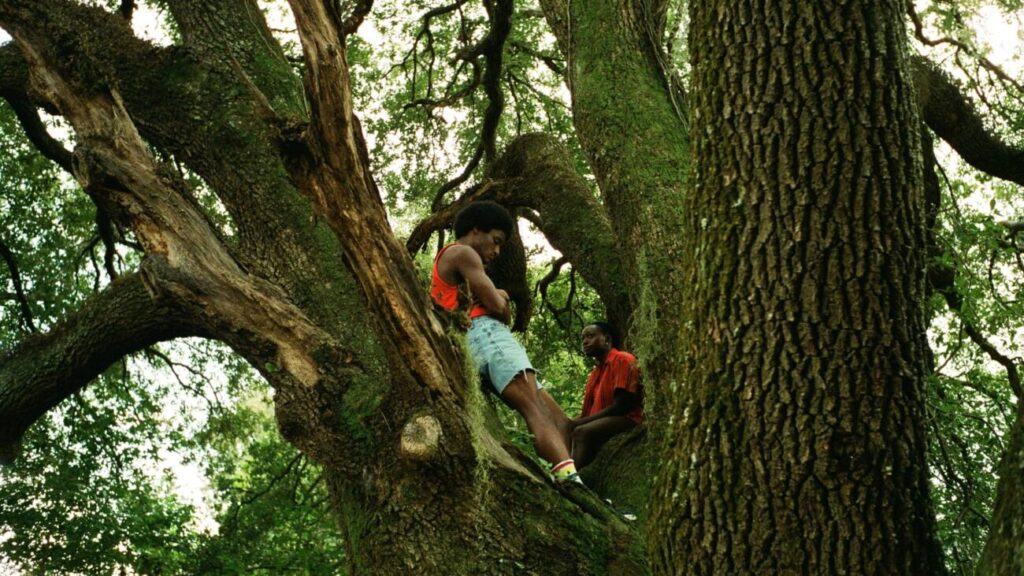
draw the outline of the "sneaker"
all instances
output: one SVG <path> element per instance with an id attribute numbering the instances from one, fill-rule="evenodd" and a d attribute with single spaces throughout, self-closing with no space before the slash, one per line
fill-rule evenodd
<path id="1" fill-rule="evenodd" d="M 555 479 L 556 484 L 560 485 L 564 485 L 574 483 L 584 487 L 584 484 L 580 476 L 577 472 L 574 472 L 560 479 Z"/>

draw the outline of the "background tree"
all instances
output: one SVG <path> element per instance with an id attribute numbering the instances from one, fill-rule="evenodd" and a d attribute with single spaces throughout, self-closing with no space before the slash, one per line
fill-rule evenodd
<path id="1" fill-rule="evenodd" d="M 10 457 L 28 425 L 69 394 L 101 409 L 77 410 L 67 400 L 26 435 L 16 471 L 4 484 L 24 495 L 5 511 L 5 554 L 56 572 L 131 565 L 142 571 L 334 571 L 344 561 L 352 570 L 625 573 L 645 570 L 631 529 L 583 492 L 560 494 L 485 415 L 490 411 L 461 367 L 460 350 L 428 311 L 422 283 L 431 255 L 407 259 L 470 198 L 496 197 L 542 231 L 571 277 L 534 273 L 547 288 L 528 342 L 556 394 L 566 402 L 586 368 L 551 344 L 556 337 L 573 349 L 578 322 L 600 310 L 629 329 L 630 344 L 644 361 L 657 446 L 684 467 L 706 447 L 732 451 L 739 480 L 763 474 L 780 495 L 792 492 L 798 478 L 744 469 L 751 455 L 786 446 L 759 441 L 739 412 L 724 413 L 718 446 L 689 442 L 704 423 L 682 407 L 743 405 L 743 391 L 701 394 L 718 364 L 714 334 L 691 332 L 737 299 L 731 294 L 702 309 L 694 273 L 740 278 L 742 265 L 696 267 L 711 251 L 691 256 L 697 239 L 769 218 L 772 239 L 838 230 L 859 238 L 892 233 L 913 264 L 868 286 L 841 284 L 855 303 L 878 286 L 897 287 L 907 314 L 872 316 L 906 342 L 902 409 L 887 412 L 878 431 L 909 423 L 900 474 L 878 494 L 877 506 L 910 505 L 920 522 L 887 527 L 910 545 L 872 558 L 878 571 L 939 570 L 925 489 L 925 426 L 933 433 L 929 456 L 938 484 L 939 528 L 952 570 L 968 574 L 985 541 L 994 487 L 990 476 L 1012 418 L 1014 309 L 1017 213 L 1011 188 L 996 194 L 1010 226 L 957 204 L 971 188 L 971 172 L 930 174 L 929 145 L 918 145 L 916 113 L 968 162 L 1014 184 L 1013 77 L 992 64 L 970 36 L 971 10 L 948 3 L 903 16 L 901 6 L 873 3 L 865 59 L 840 61 L 856 78 L 884 38 L 889 58 L 875 69 L 897 73 L 857 84 L 893 97 L 886 129 L 846 134 L 851 151 L 881 133 L 889 179 L 865 171 L 865 190 L 885 190 L 902 210 L 900 225 L 877 233 L 835 220 L 802 227 L 752 210 L 752 200 L 717 208 L 742 181 L 824 203 L 828 178 L 815 176 L 805 154 L 786 165 L 767 131 L 749 127 L 744 80 L 717 85 L 729 70 L 707 70 L 709 52 L 729 55 L 705 4 L 541 2 L 539 7 L 493 2 L 440 5 L 366 4 L 161 2 L 169 36 L 155 42 L 140 40 L 126 24 L 152 5 L 129 2 L 90 7 L 55 1 L 0 4 L 0 23 L 16 40 L 3 48 L 0 82 L 10 171 L 5 171 L 3 254 L 10 276 L 2 317 L 8 351 L 0 367 L 5 450 Z M 725 536 L 752 524 L 765 499 L 731 507 L 704 526 L 723 537 L 704 560 L 680 544 L 701 523 L 681 512 L 728 499 L 730 478 L 697 470 L 684 478 L 709 478 L 699 490 L 660 474 L 649 534 L 657 571 L 723 566 L 723 561 L 799 566 L 830 549 L 827 540 L 805 551 L 784 498 L 770 503 L 780 536 L 753 556 Z M 81 529 L 38 541 L 24 536 L 40 517 L 13 513 L 34 507 L 60 519 L 82 503 L 32 485 L 54 468 L 74 470 L 41 448 L 71 427 L 68 450 L 108 436 L 105 449 L 83 450 L 90 476 L 123 510 L 163 510 L 76 555 L 63 552 L 125 516 L 89 514 Z M 109 461 L 134 439 L 142 452 L 120 454 L 122 471 L 160 460 L 156 446 L 174 446 L 205 463 L 223 508 L 215 514 L 220 533 L 172 529 L 193 511 L 156 477 L 125 483 Z M 788 438 L 800 446 L 822 438 L 864 478 L 885 478 L 886 458 L 854 458 L 872 444 L 797 401 L 791 415 L 846 435 L 796 427 Z M 792 68 L 830 37 L 820 21 L 853 29 L 857 19 L 821 19 L 795 9 L 751 14 L 749 32 L 777 27 L 794 32 Z M 990 573 L 1013 573 L 1021 517 L 1013 511 L 1014 475 L 1004 474 L 984 562 Z M 776 117 L 844 122 L 837 108 L 806 104 L 800 86 L 834 74 L 815 60 L 777 90 Z M 210 415 L 200 433 L 166 423 L 159 394 L 203 385 L 186 411 Z M 911 69 L 903 54 L 903 22 L 923 48 L 971 71 L 961 86 L 923 63 Z M 779 380 L 786 367 L 771 357 L 762 364 L 779 376 L 749 381 L 771 407 L 811 393 L 801 380 Z M 923 339 L 926 310 L 913 307 L 922 288 L 927 239 L 936 333 L 932 366 Z M 522 251 L 502 280 L 516 289 L 521 327 L 529 318 L 531 287 L 522 281 Z M 38 110 L 59 115 L 74 132 L 74 152 L 46 131 Z M 785 329 L 750 317 L 752 347 L 786 339 Z M 156 343 L 188 336 L 226 343 L 184 354 Z M 839 476 L 830 475 L 818 499 L 850 513 Z M 209 383 L 195 363 L 211 357 L 230 367 L 228 384 Z M 274 418 L 287 446 L 267 434 L 268 403 L 249 371 L 273 387 Z M 67 185 L 23 143 L 26 136 L 36 149 L 76 177 L 82 189 Z M 767 138 L 762 173 L 751 174 L 743 146 Z M 845 411 L 877 391 L 851 375 Z M 151 365 L 178 374 L 178 387 L 141 381 Z M 786 273 L 759 259 L 751 278 Z M 779 122 L 780 135 L 810 133 L 800 122 Z M 827 457 L 801 460 L 797 451 L 793 468 L 829 465 Z M 343 529 L 333 534 L 321 513 L 330 507 Z M 811 513 L 803 525 L 838 535 Z M 861 158 L 837 154 L 837 166 L 862 166 Z M 858 552 L 850 548 L 834 557 L 854 567 Z M 402 29 L 412 41 L 372 40 Z M 801 273 L 810 287 L 825 285 L 811 268 Z M 257 540 L 273 509 L 275 534 Z M 809 174 L 796 188 L 783 186 L 786 175 Z M 847 532 L 873 533 L 852 515 Z M 729 234 L 713 248 L 739 252 Z M 408 242 L 395 241 L 384 208 Z M 958 334 L 974 342 L 985 356 L 973 356 Z M 768 67 L 755 43 L 750 62 Z M 113 364 L 84 394 L 79 389 Z M 964 90 L 983 103 L 977 114 Z M 794 363 L 808 352 L 791 346 Z M 361 23 L 369 42 L 352 35 Z M 319 553 L 297 543 L 321 542 Z"/>

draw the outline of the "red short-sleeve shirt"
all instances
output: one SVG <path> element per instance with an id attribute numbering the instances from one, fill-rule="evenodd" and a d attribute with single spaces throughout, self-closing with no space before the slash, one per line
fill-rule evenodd
<path id="1" fill-rule="evenodd" d="M 632 354 L 612 348 L 603 363 L 594 368 L 587 380 L 582 411 L 583 417 L 596 413 L 613 404 L 616 390 L 624 390 L 638 396 L 638 401 L 632 410 L 624 416 L 639 424 L 643 421 L 643 391 L 636 359 Z"/>

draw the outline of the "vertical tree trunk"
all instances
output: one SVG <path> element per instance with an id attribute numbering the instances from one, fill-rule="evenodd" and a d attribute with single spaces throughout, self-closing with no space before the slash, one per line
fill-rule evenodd
<path id="1" fill-rule="evenodd" d="M 927 350 L 921 301 L 924 295 L 924 208 L 918 125 L 907 66 L 901 3 L 893 1 L 814 2 L 694 1 L 691 5 L 693 183 L 687 198 L 685 238 L 681 387 L 671 400 L 667 463 L 656 479 L 652 515 L 652 561 L 658 574 L 942 574 L 945 566 L 934 533 L 925 460 L 923 395 Z"/>
<path id="2" fill-rule="evenodd" d="M 1024 573 L 1024 419 L 1018 409 L 1018 416 L 1010 432 L 1010 439 L 1001 463 L 999 472 L 1000 476 L 988 540 L 979 565 L 978 573 L 983 576 L 1017 576 Z"/>
<path id="3" fill-rule="evenodd" d="M 658 0 L 612 1 L 608 0 L 540 0 L 540 4 L 568 62 L 567 83 L 571 93 L 575 131 L 598 183 L 622 258 L 623 281 L 628 288 L 633 316 L 630 326 L 619 326 L 628 336 L 629 345 L 644 366 L 649 411 L 660 413 L 660 398 L 674 371 L 678 315 L 671 312 L 678 304 L 680 280 L 678 262 L 683 258 L 679 233 L 683 219 L 682 203 L 689 169 L 689 143 L 685 123 L 685 103 L 669 89 L 670 79 L 660 47 L 661 36 L 660 15 L 665 2 Z"/>

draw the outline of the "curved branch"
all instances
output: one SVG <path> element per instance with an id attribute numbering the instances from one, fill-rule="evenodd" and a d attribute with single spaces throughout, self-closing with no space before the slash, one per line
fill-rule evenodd
<path id="1" fill-rule="evenodd" d="M 157 47 L 135 37 L 123 18 L 99 8 L 55 0 L 31 2 L 1 2 L 0 13 L 20 13 L 40 46 L 52 46 L 59 38 L 60 54 L 54 66 L 83 93 L 114 89 L 134 132 L 203 179 L 211 191 L 217 195 L 230 216 L 238 254 L 248 270 L 279 285 L 292 295 L 303 312 L 316 320 L 331 318 L 330 325 L 338 327 L 341 307 L 326 304 L 337 291 L 329 286 L 344 276 L 340 246 L 322 242 L 325 220 L 313 218 L 309 202 L 300 197 L 284 163 L 298 158 L 299 163 L 309 155 L 304 139 L 310 131 L 302 122 L 282 127 L 267 121 L 265 107 L 255 96 L 252 83 L 273 81 L 273 75 L 238 73 L 249 65 L 243 45 L 234 62 L 218 60 L 214 50 L 217 40 L 207 38 L 205 45 Z M 28 84 L 28 69 L 18 45 L 0 47 L 0 89 L 10 86 L 23 91 Z M 201 10 L 189 20 L 189 35 L 234 37 L 244 32 L 218 29 L 217 10 Z M 293 268 L 297 255 L 316 250 L 306 258 L 329 282 L 311 283 L 308 277 Z M 33 91 L 34 104 L 56 114 L 60 114 L 38 89 Z M 295 73 L 288 68 L 277 78 L 282 86 L 290 85 Z M 230 6 L 253 6 L 248 0 L 231 0 Z M 243 24 L 250 32 L 262 22 Z M 260 86 L 257 90 L 271 97 L 275 93 Z M 296 93 L 300 108 L 305 105 L 301 92 Z M 270 102 L 281 112 L 289 106 Z M 173 0 L 183 6 L 190 0 Z"/>
<path id="2" fill-rule="evenodd" d="M 13 42 L 0 48 L 0 97 L 7 101 L 11 107 L 30 141 L 43 155 L 56 163 L 67 171 L 71 172 L 71 152 L 49 134 L 39 114 L 37 107 L 50 104 L 32 98 L 28 91 L 29 83 L 28 68 L 21 53 Z"/>
<path id="3" fill-rule="evenodd" d="M 970 165 L 993 176 L 1019 184 L 1024 185 L 1024 150 L 1010 146 L 986 128 L 980 116 L 952 79 L 931 62 L 921 57 L 913 57 L 912 61 L 922 115 L 928 126 L 954 149 Z"/>
<path id="4" fill-rule="evenodd" d="M 537 292 L 541 295 L 543 301 L 547 301 L 547 289 L 559 276 L 562 268 L 568 263 L 568 259 L 563 256 L 554 259 L 551 264 L 551 268 L 548 273 L 537 282 L 536 287 Z"/>
<path id="5" fill-rule="evenodd" d="M 547 289 L 552 282 L 557 279 L 560 274 L 561 269 L 568 261 L 564 256 L 555 260 L 552 264 L 552 268 L 537 284 L 537 289 L 541 296 L 544 307 L 550 312 L 552 317 L 555 321 L 562 329 L 567 331 L 571 329 L 572 316 L 569 317 L 569 323 L 564 323 L 562 319 L 562 315 L 571 310 L 571 305 L 576 288 L 575 283 L 575 274 L 570 274 L 570 290 L 567 296 L 565 307 L 561 309 L 556 308 L 551 302 L 547 294 Z"/>
<path id="6" fill-rule="evenodd" d="M 542 134 L 527 134 L 513 140 L 494 164 L 486 180 L 451 204 L 433 214 L 414 229 L 405 246 L 414 253 L 423 247 L 432 233 L 450 225 L 458 211 L 472 201 L 487 199 L 496 201 L 511 209 L 526 207 L 536 210 L 540 217 L 540 229 L 554 248 L 566 256 L 587 283 L 596 290 L 607 308 L 609 318 L 615 325 L 627 326 L 632 311 L 625 282 L 620 254 L 616 246 L 616 235 L 606 214 L 587 183 L 575 170 L 565 147 L 552 137 Z"/>
<path id="7" fill-rule="evenodd" d="M 48 410 L 86 385 L 118 359 L 156 343 L 180 337 L 205 335 L 203 328 L 189 320 L 190 315 L 172 299 L 152 300 L 138 272 L 124 275 L 84 303 L 81 308 L 46 333 L 31 336 L 0 358 L 0 461 L 9 461 L 16 456 L 18 443 L 25 430 Z"/>
<path id="8" fill-rule="evenodd" d="M 956 288 L 957 268 L 938 258 L 944 251 L 937 243 L 934 231 L 935 216 L 939 207 L 940 195 L 939 181 L 935 172 L 936 162 L 931 139 L 926 130 L 922 129 L 925 194 L 926 204 L 926 220 L 928 227 L 929 252 L 933 256 L 930 260 L 927 272 L 927 277 L 930 288 L 942 295 L 949 309 L 960 317 L 966 333 L 971 340 L 994 361 L 1000 364 L 1005 369 L 1010 386 L 1018 400 L 1024 398 L 1024 393 L 1017 364 L 1014 360 L 1004 354 L 984 336 L 974 323 L 963 315 L 963 297 Z M 1018 413 L 1024 413 L 1024 402 L 1018 401 Z"/>
<path id="9" fill-rule="evenodd" d="M 291 144 L 292 133 L 267 120 L 267 110 L 271 105 L 278 111 L 301 109 L 303 101 L 297 78 L 288 64 L 274 59 L 276 40 L 262 34 L 266 28 L 257 7 L 247 0 L 234 0 L 229 6 L 249 10 L 219 18 L 220 12 L 197 8 L 181 25 L 197 43 L 188 47 L 157 47 L 136 37 L 123 18 L 98 8 L 54 0 L 41 0 L 32 4 L 6 6 L 12 17 L 16 9 L 34 24 L 41 45 L 53 44 L 59 38 L 61 55 L 55 66 L 74 83 L 90 91 L 114 86 L 139 135 L 201 176 L 222 201 L 240 232 L 243 249 L 247 249 L 251 231 L 292 228 L 309 214 L 296 214 L 281 191 L 290 185 L 281 171 L 281 148 Z M 0 95 L 10 98 L 24 95 L 29 85 L 28 68 L 17 44 L 0 47 Z M 33 89 L 31 104 L 56 114 L 60 113 L 43 93 Z M 234 51 L 217 51 L 221 36 L 238 41 Z M 251 211 L 254 196 L 275 207 L 264 211 Z M 171 5 L 177 10 L 188 8 L 187 0 L 175 0 Z M 253 95 L 250 108 L 245 106 L 245 94 Z M 259 132 L 269 124 L 269 135 Z M 260 257 L 267 255 L 266 248 L 259 249 Z M 222 11 L 227 3 L 216 3 Z"/>
<path id="10" fill-rule="evenodd" d="M 51 44 L 52 14 L 44 11 L 51 3 L 38 1 L 21 3 L 8 2 L 0 4 L 0 23 L 13 34 L 30 67 L 34 88 L 53 102 L 74 128 L 79 139 L 72 168 L 81 185 L 116 221 L 131 227 L 147 254 L 147 283 L 152 291 L 173 294 L 183 300 L 196 303 L 226 342 L 241 350 L 255 350 L 246 357 L 260 367 L 263 360 L 282 366 L 276 381 L 301 386 L 312 386 L 320 377 L 313 353 L 331 340 L 282 294 L 278 287 L 244 270 L 183 184 L 156 162 L 149 147 L 142 140 L 118 92 L 81 84 L 80 78 L 64 69 L 58 52 Z"/>
<path id="11" fill-rule="evenodd" d="M 490 32 L 482 43 L 484 57 L 487 65 L 484 72 L 483 85 L 489 104 L 485 112 L 481 133 L 481 140 L 486 162 L 492 161 L 496 155 L 495 139 L 498 125 L 504 106 L 504 98 L 500 85 L 505 42 L 511 31 L 511 19 L 514 9 L 512 0 L 497 0 L 486 3 L 491 24 Z"/>
<path id="12" fill-rule="evenodd" d="M 3 95 L 15 113 L 29 140 L 42 154 L 70 173 L 72 169 L 72 153 L 48 133 L 36 107 L 25 98 Z"/>
<path id="13" fill-rule="evenodd" d="M 504 96 L 500 87 L 502 66 L 505 42 L 511 30 L 511 20 L 513 12 L 513 2 L 509 0 L 497 0 L 492 3 L 486 3 L 491 26 L 488 34 L 471 53 L 483 54 L 486 64 L 483 75 L 482 83 L 488 102 L 481 128 L 481 134 L 477 146 L 471 159 L 460 175 L 441 186 L 435 194 L 432 204 L 432 211 L 437 212 L 443 205 L 445 195 L 466 181 L 478 167 L 481 160 L 492 162 L 496 155 L 496 141 L 497 130 L 504 107 Z"/>

